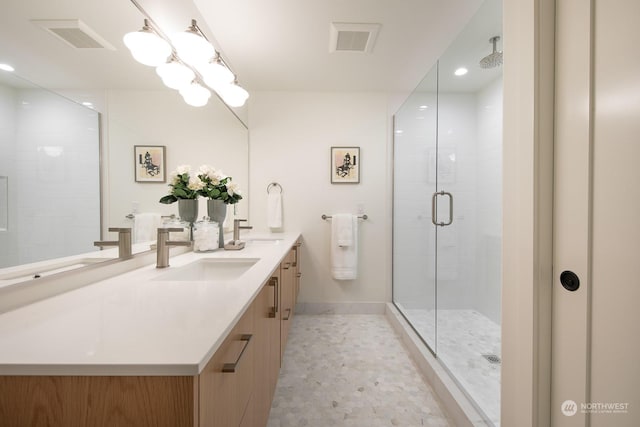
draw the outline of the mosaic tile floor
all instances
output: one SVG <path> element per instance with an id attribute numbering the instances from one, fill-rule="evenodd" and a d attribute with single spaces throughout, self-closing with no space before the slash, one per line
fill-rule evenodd
<path id="1" fill-rule="evenodd" d="M 415 427 L 420 426 L 451 426 L 436 400 L 430 386 L 425 382 L 404 348 L 399 338 L 383 315 L 298 315 L 294 317 L 267 427 L 366 427 L 389 426 Z"/>
<path id="2" fill-rule="evenodd" d="M 500 406 L 500 364 L 493 364 L 482 356 L 486 354 L 501 355 L 501 333 L 500 326 L 477 311 L 471 310 L 438 310 L 437 344 L 436 349 L 437 356 L 490 420 L 497 426 L 499 425 Z M 401 308 L 401 310 L 420 334 L 426 337 L 427 342 L 432 343 L 435 336 L 433 310 L 409 309 Z"/>

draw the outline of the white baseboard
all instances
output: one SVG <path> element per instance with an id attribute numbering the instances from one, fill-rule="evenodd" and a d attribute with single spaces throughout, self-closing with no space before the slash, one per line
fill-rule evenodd
<path id="1" fill-rule="evenodd" d="M 457 427 L 490 426 L 459 387 L 440 363 L 428 349 L 392 303 L 386 303 L 385 308 L 386 317 L 392 326 L 400 336 L 410 355 L 436 394 L 444 410 Z"/>
<path id="2" fill-rule="evenodd" d="M 350 302 L 346 303 L 297 303 L 295 309 L 295 314 L 380 314 L 384 314 L 386 303 L 382 302 Z"/>

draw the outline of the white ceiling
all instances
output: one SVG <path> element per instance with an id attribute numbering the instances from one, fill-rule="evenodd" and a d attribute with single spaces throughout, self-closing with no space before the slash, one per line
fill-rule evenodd
<path id="1" fill-rule="evenodd" d="M 234 0 L 156 0 L 138 0 L 165 32 L 182 31 L 194 17 L 222 52 L 238 75 L 240 83 L 251 91 L 407 91 L 413 88 L 474 14 L 483 0 Z M 122 35 L 141 28 L 143 17 L 130 1 L 78 0 L 3 0 L 0 18 L 0 62 L 12 63 L 18 74 L 42 86 L 57 89 L 123 88 L 160 89 L 162 85 L 152 69 L 134 62 L 122 42 Z M 115 51 L 73 49 L 29 21 L 33 19 L 70 19 L 79 18 L 115 47 Z M 372 53 L 329 52 L 329 28 L 332 21 L 378 23 L 382 26 Z"/>

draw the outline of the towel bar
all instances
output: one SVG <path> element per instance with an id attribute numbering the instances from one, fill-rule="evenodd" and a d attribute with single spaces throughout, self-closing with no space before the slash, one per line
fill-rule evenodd
<path id="1" fill-rule="evenodd" d="M 175 218 L 175 214 L 170 214 L 172 215 L 162 215 L 161 218 L 168 218 L 173 219 Z M 136 216 L 132 213 L 125 215 L 125 218 L 130 219 L 134 219 L 135 217 Z"/>
<path id="2" fill-rule="evenodd" d="M 321 218 L 324 220 L 329 219 L 333 218 L 332 217 L 331 215 L 322 214 Z M 359 220 L 360 219 L 367 220 L 368 218 L 369 217 L 365 214 L 361 215 L 358 215 Z"/>

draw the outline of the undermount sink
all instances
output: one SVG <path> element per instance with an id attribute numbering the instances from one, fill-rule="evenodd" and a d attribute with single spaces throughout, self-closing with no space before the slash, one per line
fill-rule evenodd
<path id="1" fill-rule="evenodd" d="M 240 277 L 259 261 L 259 258 L 205 258 L 191 263 L 181 267 L 173 268 L 157 277 L 153 280 L 164 281 L 229 281 L 234 280 Z"/>
<path id="2" fill-rule="evenodd" d="M 279 243 L 283 240 L 279 238 L 250 238 L 246 239 L 246 242 L 252 244 L 264 244 L 262 245 L 277 244 Z"/>

